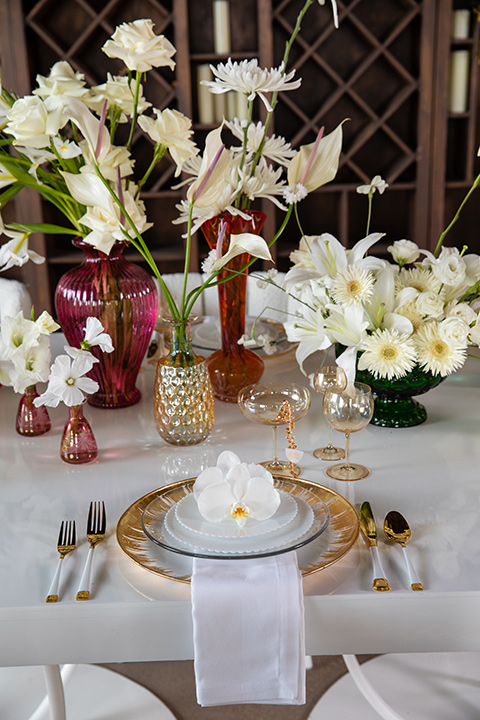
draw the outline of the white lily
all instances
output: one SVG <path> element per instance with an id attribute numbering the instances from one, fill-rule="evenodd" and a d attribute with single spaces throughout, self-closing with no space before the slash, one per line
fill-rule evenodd
<path id="1" fill-rule="evenodd" d="M 230 451 L 224 451 L 219 456 L 215 467 L 208 468 L 199 475 L 193 486 L 193 490 L 200 514 L 210 522 L 219 522 L 229 517 L 236 521 L 239 527 L 243 527 L 249 516 L 255 520 L 262 521 L 272 517 L 280 504 L 280 495 L 273 485 L 273 479 L 271 475 L 263 466 L 241 462 L 238 456 Z"/>
<path id="2" fill-rule="evenodd" d="M 302 315 L 284 323 L 285 331 L 289 341 L 298 343 L 296 350 L 296 358 L 303 373 L 303 363 L 307 357 L 319 350 L 323 350 L 329 348 L 332 344 L 332 340 L 326 330 L 323 316 L 322 307 L 315 307 L 311 289 L 303 294 L 304 302 L 311 301 L 302 308 Z"/>
<path id="3" fill-rule="evenodd" d="M 362 342 L 365 337 L 369 322 L 362 307 L 358 305 L 353 305 L 343 308 L 333 305 L 327 307 L 330 312 L 329 316 L 325 324 L 326 329 L 333 341 L 341 344 L 346 347 L 345 351 L 336 359 L 337 364 L 345 370 L 348 382 L 354 382 L 356 371 L 356 358 Z"/>

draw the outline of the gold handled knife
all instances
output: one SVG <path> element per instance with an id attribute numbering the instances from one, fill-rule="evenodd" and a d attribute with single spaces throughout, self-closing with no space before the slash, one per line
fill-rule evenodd
<path id="1" fill-rule="evenodd" d="M 363 502 L 361 506 L 360 517 L 360 528 L 363 536 L 370 550 L 373 563 L 374 574 L 373 589 L 377 591 L 388 591 L 391 589 L 382 566 L 377 545 L 377 532 L 372 510 L 369 502 Z"/>

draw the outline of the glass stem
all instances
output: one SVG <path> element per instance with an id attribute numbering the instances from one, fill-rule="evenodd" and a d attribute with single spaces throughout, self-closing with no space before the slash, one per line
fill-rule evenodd
<path id="1" fill-rule="evenodd" d="M 350 465 L 349 455 L 350 451 L 350 433 L 345 433 L 345 441 L 346 439 L 345 446 L 345 464 L 348 468 Z"/>
<path id="2" fill-rule="evenodd" d="M 274 448 L 274 456 L 273 463 L 277 466 L 279 462 L 278 457 L 278 444 L 277 429 L 277 425 L 274 425 L 273 428 L 274 442 L 273 440 Z"/>

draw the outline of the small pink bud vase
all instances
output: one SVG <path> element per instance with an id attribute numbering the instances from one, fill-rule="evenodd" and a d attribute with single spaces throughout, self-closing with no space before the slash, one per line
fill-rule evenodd
<path id="1" fill-rule="evenodd" d="M 16 430 L 20 435 L 29 436 L 37 436 L 46 433 L 51 427 L 51 422 L 46 406 L 35 407 L 34 401 L 39 395 L 36 389 L 36 385 L 27 387 L 19 402 L 16 418 Z"/>
<path id="2" fill-rule="evenodd" d="M 59 323 L 69 344 L 78 348 L 83 339 L 87 316 L 97 317 L 112 340 L 114 351 L 108 354 L 93 346 L 90 350 L 99 361 L 88 374 L 99 383 L 99 390 L 88 397 L 87 402 L 91 405 L 103 408 L 121 408 L 133 405 L 141 399 L 141 392 L 136 386 L 136 380 L 143 360 L 147 351 L 158 313 L 158 300 L 156 286 L 150 274 L 140 266 L 130 262 L 123 257 L 125 242 L 116 242 L 108 256 L 100 251 L 77 237 L 72 243 L 85 252 L 86 258 L 82 264 L 68 271 L 60 280 L 56 288 L 55 303 Z"/>
<path id="3" fill-rule="evenodd" d="M 90 425 L 83 414 L 82 404 L 69 407 L 69 418 L 64 427 L 61 443 L 60 452 L 61 459 L 68 463 L 75 464 L 87 463 L 96 459 L 98 452 L 97 444 Z"/>

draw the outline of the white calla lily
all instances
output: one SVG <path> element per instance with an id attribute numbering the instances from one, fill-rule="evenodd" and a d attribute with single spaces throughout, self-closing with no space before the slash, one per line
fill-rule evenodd
<path id="1" fill-rule="evenodd" d="M 266 260 L 273 260 L 267 244 L 264 239 L 257 235 L 250 233 L 231 234 L 229 247 L 227 253 L 214 261 L 209 270 L 210 274 L 218 273 L 222 268 L 226 266 L 229 261 L 236 257 L 245 253 L 258 258 Z"/>

